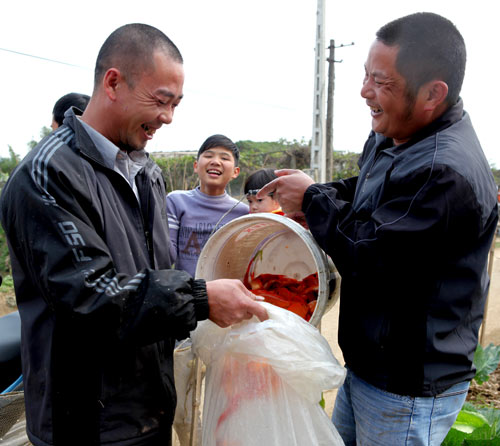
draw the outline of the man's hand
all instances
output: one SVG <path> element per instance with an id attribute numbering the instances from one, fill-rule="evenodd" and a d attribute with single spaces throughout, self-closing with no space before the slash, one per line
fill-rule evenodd
<path id="1" fill-rule="evenodd" d="M 274 199 L 278 201 L 282 209 L 285 214 L 294 214 L 302 211 L 302 205 L 304 193 L 311 184 L 314 184 L 314 180 L 302 171 L 290 169 L 275 170 L 275 173 L 278 177 L 266 185 L 257 193 L 256 198 L 260 199 L 272 193 Z"/>
<path id="2" fill-rule="evenodd" d="M 217 279 L 219 280 L 208 281 L 206 284 L 209 308 L 209 320 L 224 328 L 255 316 L 262 321 L 268 319 L 268 315 L 266 309 L 255 301 L 256 297 L 246 288 L 240 280 L 232 279 Z"/>

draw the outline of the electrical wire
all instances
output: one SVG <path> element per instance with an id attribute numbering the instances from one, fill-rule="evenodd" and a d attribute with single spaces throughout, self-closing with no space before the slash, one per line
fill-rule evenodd
<path id="1" fill-rule="evenodd" d="M 15 54 L 24 56 L 38 59 L 51 62 L 65 65 L 79 68 L 88 69 L 87 67 L 82 66 L 56 60 L 39 56 L 34 55 L 17 51 L 3 48 L 0 48 L 1 51 L 9 52 Z"/>

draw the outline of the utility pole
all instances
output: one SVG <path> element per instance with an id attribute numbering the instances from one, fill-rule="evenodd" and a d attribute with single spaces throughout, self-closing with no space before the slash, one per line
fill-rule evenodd
<path id="1" fill-rule="evenodd" d="M 325 96 L 325 69 L 324 64 L 325 44 L 324 40 L 325 4 L 325 0 L 317 0 L 317 12 L 315 48 L 315 66 L 314 85 L 313 124 L 311 144 L 311 159 L 310 164 L 313 177 L 315 181 L 321 182 L 325 182 L 325 136 L 324 132 L 325 128 L 325 116 L 324 112 Z"/>
<path id="2" fill-rule="evenodd" d="M 325 174 L 325 181 L 329 182 L 332 180 L 333 168 L 333 118 L 334 110 L 333 105 L 335 73 L 334 75 L 335 51 L 335 45 L 334 40 L 330 40 L 330 44 L 329 48 L 330 52 L 327 60 L 329 64 L 328 75 L 327 111 L 326 120 L 326 143 Z"/>
<path id="3" fill-rule="evenodd" d="M 328 182 L 332 181 L 333 171 L 333 125 L 334 103 L 334 97 L 335 67 L 335 63 L 341 63 L 342 60 L 339 61 L 335 60 L 335 48 L 337 48 L 354 45 L 354 42 L 347 45 L 342 44 L 338 47 L 335 47 L 335 41 L 331 39 L 329 48 L 330 52 L 327 60 L 329 64 L 328 77 L 327 111 L 326 118 L 326 132 L 325 155 L 325 181 Z"/>

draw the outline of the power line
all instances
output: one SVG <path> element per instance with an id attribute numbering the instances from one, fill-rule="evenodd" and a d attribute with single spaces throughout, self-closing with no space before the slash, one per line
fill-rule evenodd
<path id="1" fill-rule="evenodd" d="M 89 69 L 86 67 L 82 66 L 59 61 L 52 59 L 34 55 L 29 54 L 20 52 L 13 50 L 2 48 L 0 48 L 0 50 L 7 52 L 13 53 L 15 54 L 24 56 L 38 59 L 46 61 L 65 65 L 84 69 Z"/>

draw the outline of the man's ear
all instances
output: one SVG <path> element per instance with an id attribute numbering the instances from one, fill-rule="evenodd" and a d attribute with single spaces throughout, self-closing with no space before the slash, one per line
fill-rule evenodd
<path id="1" fill-rule="evenodd" d="M 426 87 L 427 92 L 426 97 L 427 95 L 424 111 L 433 111 L 446 101 L 447 96 L 448 92 L 448 85 L 443 81 L 435 80 L 428 83 Z"/>
<path id="2" fill-rule="evenodd" d="M 234 167 L 234 170 L 232 178 L 233 179 L 237 178 L 240 172 L 240 167 L 236 166 L 238 167 Z"/>
<path id="3" fill-rule="evenodd" d="M 197 171 L 198 162 L 196 161 L 194 161 L 193 168 L 195 173 L 199 173 Z"/>
<path id="4" fill-rule="evenodd" d="M 115 101 L 118 88 L 120 84 L 124 81 L 119 70 L 115 68 L 111 68 L 106 71 L 103 80 L 103 87 L 107 95 L 110 100 Z"/>

